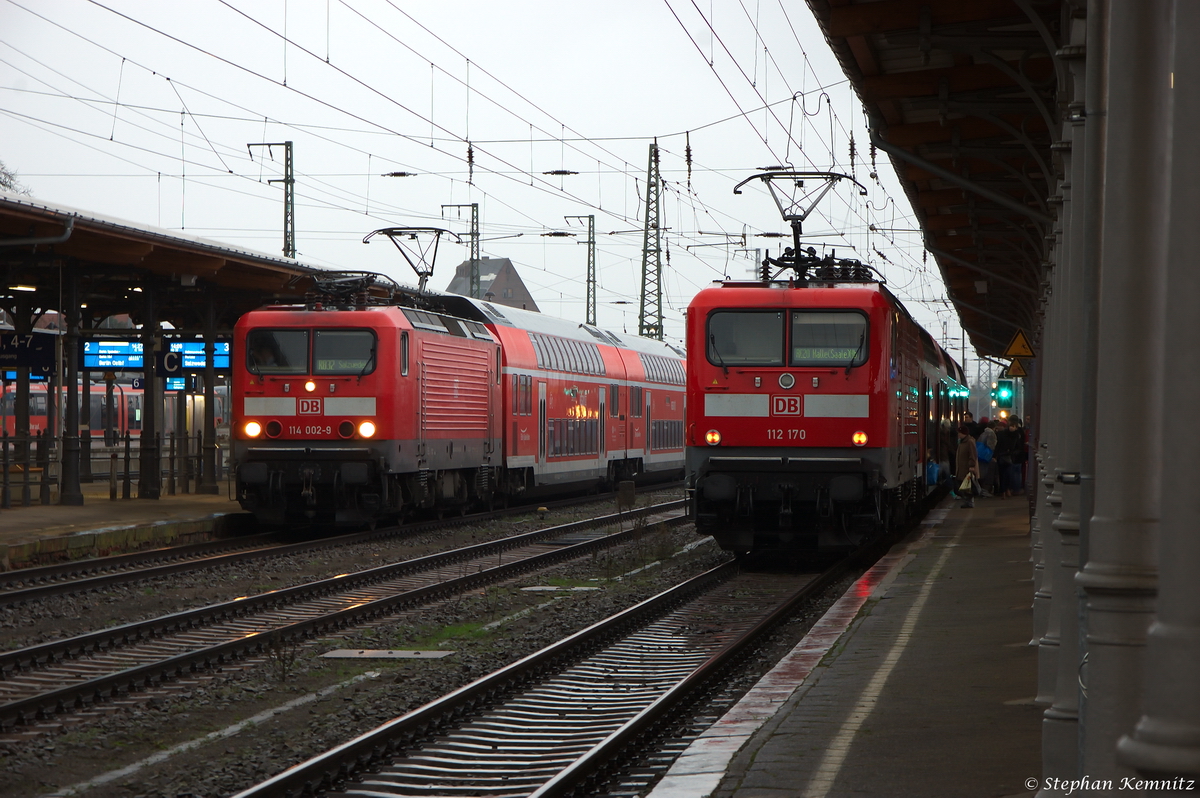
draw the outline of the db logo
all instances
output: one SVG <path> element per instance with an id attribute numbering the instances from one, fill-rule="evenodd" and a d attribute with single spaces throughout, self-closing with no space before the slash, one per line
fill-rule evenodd
<path id="1" fill-rule="evenodd" d="M 299 398 L 299 414 L 304 415 L 322 415 L 322 400 L 319 398 Z"/>
<path id="2" fill-rule="evenodd" d="M 772 396 L 772 415 L 785 415 L 798 416 L 802 415 L 801 396 L 788 395 L 786 396 Z"/>

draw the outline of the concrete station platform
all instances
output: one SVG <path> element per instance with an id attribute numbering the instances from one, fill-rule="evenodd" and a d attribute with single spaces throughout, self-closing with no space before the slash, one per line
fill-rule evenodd
<path id="1" fill-rule="evenodd" d="M 21 485 L 15 478 L 10 484 L 12 509 L 0 509 L 0 571 L 28 566 L 208 540 L 240 533 L 249 528 L 250 515 L 243 513 L 231 493 L 227 480 L 218 481 L 218 495 L 182 494 L 168 496 L 165 487 L 159 500 L 137 499 L 137 482 L 132 485 L 131 499 L 123 500 L 118 485 L 118 499 L 110 502 L 108 482 L 85 483 L 82 487 L 84 502 L 83 506 L 41 505 L 38 499 L 38 485 L 33 486 L 31 507 L 21 507 Z M 57 489 L 50 500 L 58 502 Z"/>
<path id="2" fill-rule="evenodd" d="M 1030 558 L 1028 505 L 1022 500 L 978 499 L 973 510 L 947 499 L 925 519 L 920 530 L 898 545 L 834 605 L 786 659 L 688 749 L 651 793 L 651 798 L 822 798 L 826 796 L 886 796 L 893 798 L 944 796 L 1033 796 L 1041 773 L 1041 707 L 1035 706 L 1037 648 L 1030 646 L 1033 595 Z"/>
<path id="3" fill-rule="evenodd" d="M 649 796 L 655 798 L 823 798 L 827 796 L 877 796 L 925 798 L 932 796 L 1031 796 L 1041 773 L 1041 707 L 1035 706 L 1037 648 L 1029 645 L 1032 625 L 1032 586 L 1027 503 L 986 499 L 967 510 L 947 499 L 836 603 L 782 662 L 685 752 Z M 108 500 L 108 483 L 84 485 L 84 506 L 37 505 L 0 510 L 0 569 L 206 539 L 234 533 L 247 520 L 222 480 L 220 495 L 183 494 L 152 500 Z"/>

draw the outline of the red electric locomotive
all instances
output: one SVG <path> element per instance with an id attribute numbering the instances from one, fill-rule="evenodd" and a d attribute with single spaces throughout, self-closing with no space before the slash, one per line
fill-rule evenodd
<path id="1" fill-rule="evenodd" d="M 304 521 L 353 526 L 419 509 L 456 510 L 525 493 L 546 493 L 607 483 L 645 473 L 664 476 L 682 474 L 684 369 L 681 354 L 659 342 L 619 336 L 595 328 L 463 297 L 389 288 L 382 299 L 371 278 L 356 278 L 328 294 L 331 301 L 265 308 L 245 315 L 236 326 L 233 359 L 233 446 L 239 502 L 265 523 Z"/>
<path id="2" fill-rule="evenodd" d="M 953 457 L 954 431 L 965 408 L 965 380 L 961 369 L 861 262 L 818 257 L 811 248 L 797 257 L 798 246 L 779 259 L 768 259 L 761 282 L 722 282 L 701 291 L 690 304 L 687 316 L 688 373 L 687 480 L 698 531 L 713 534 L 723 549 L 741 552 L 772 547 L 800 550 L 839 548 L 859 544 L 865 536 L 894 522 L 934 487 L 935 474 Z M 772 264 L 792 273 L 789 279 L 769 279 Z"/>

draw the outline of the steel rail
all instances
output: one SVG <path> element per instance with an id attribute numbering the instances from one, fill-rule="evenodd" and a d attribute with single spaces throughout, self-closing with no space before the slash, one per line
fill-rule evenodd
<path id="1" fill-rule="evenodd" d="M 267 546 L 278 542 L 279 538 L 274 532 L 249 536 L 215 540 L 98 557 L 81 558 L 47 565 L 22 568 L 0 572 L 0 602 L 7 602 L 10 596 L 31 586 L 39 586 L 64 580 L 80 578 L 138 566 L 143 562 L 203 557 L 225 553 L 231 549 Z"/>
<path id="2" fill-rule="evenodd" d="M 17 605 L 57 595 L 70 595 L 153 578 L 250 561 L 290 555 L 409 536 L 434 530 L 528 513 L 537 505 L 551 508 L 568 507 L 613 498 L 615 493 L 591 495 L 582 501 L 578 497 L 507 508 L 452 518 L 425 521 L 293 543 L 279 543 L 279 533 L 273 533 L 87 559 L 4 572 L 0 576 L 0 607 Z M 672 487 L 668 484 L 647 486 L 645 490 L 652 491 Z M 29 587 L 8 588 L 23 583 Z"/>
<path id="3" fill-rule="evenodd" d="M 395 612 L 411 606 L 464 591 L 634 539 L 645 530 L 636 528 L 597 538 L 349 608 L 171 657 L 0 705 L 0 728 L 24 723 L 129 690 L 134 690 L 242 657 L 265 652 L 273 646 L 324 633 Z M 0 676 L 17 667 L 34 670 L 39 662 L 54 662 L 86 655 L 90 651 L 142 639 L 246 614 L 243 607 L 266 609 L 284 605 L 289 594 L 295 600 L 350 587 L 356 577 L 373 573 L 375 582 L 385 574 L 389 577 L 450 564 L 474 557 L 490 556 L 523 545 L 592 527 L 681 508 L 686 502 L 677 501 L 618 515 L 585 520 L 365 571 L 358 574 L 318 582 L 319 590 L 305 590 L 313 585 L 302 585 L 238 601 L 234 601 L 42 645 L 0 655 L 0 664 L 8 665 Z M 675 523 L 685 520 L 687 515 L 677 515 L 662 522 Z"/>
<path id="4" fill-rule="evenodd" d="M 737 561 L 730 561 L 595 624 L 456 690 L 413 711 L 237 794 L 234 798 L 273 798 L 316 793 L 357 772 L 398 754 L 409 742 L 445 726 L 486 703 L 491 703 L 543 674 L 555 670 L 624 633 L 626 629 L 638 627 L 736 574 L 738 569 Z"/>
<path id="5" fill-rule="evenodd" d="M 795 614 L 799 607 L 852 571 L 864 558 L 864 554 L 858 553 L 837 563 L 802 588 L 737 639 L 712 655 L 709 659 L 630 720 L 531 794 L 528 798 L 559 798 L 573 794 L 590 781 L 594 787 L 596 778 L 634 742 L 647 739 L 654 729 L 676 714 L 677 709 L 721 677 L 767 635 Z M 866 556 L 876 560 L 881 553 L 873 546 L 868 548 Z"/>
<path id="6" fill-rule="evenodd" d="M 377 784 L 350 789 L 344 782 L 394 761 L 422 739 L 446 737 L 450 727 L 484 706 L 503 704 L 517 708 L 509 696 L 536 677 L 567 668 L 633 626 L 645 624 L 715 584 L 736 574 L 739 565 L 732 561 L 546 648 L 496 672 L 237 794 L 234 798 L 293 798 L 334 790 L 383 796 Z M 799 589 L 746 631 L 708 657 L 602 741 L 569 758 L 556 773 L 528 796 L 538 798 L 597 793 L 612 763 L 633 746 L 643 754 L 646 740 L 666 723 L 680 720 L 679 708 L 695 702 L 702 692 L 718 683 L 768 635 L 795 614 L 801 605 L 856 569 L 876 560 L 900 535 L 890 535 L 840 562 Z M 461 784 L 450 789 L 457 795 L 472 789 L 483 790 L 478 794 L 493 794 L 489 789 Z M 559 738 L 572 736 L 569 728 L 545 732 Z M 437 791 L 433 773 L 426 778 L 430 795 Z M 537 762 L 538 770 L 549 766 L 544 762 Z"/>

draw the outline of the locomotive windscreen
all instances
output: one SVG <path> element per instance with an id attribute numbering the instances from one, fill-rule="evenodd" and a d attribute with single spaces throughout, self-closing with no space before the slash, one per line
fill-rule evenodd
<path id="1" fill-rule="evenodd" d="M 308 340 L 309 334 L 307 330 L 287 329 L 274 330 L 266 329 L 255 329 L 250 331 L 247 337 L 247 368 L 250 372 L 258 374 L 308 374 Z"/>
<path id="2" fill-rule="evenodd" d="M 824 366 L 842 367 L 857 366 L 867 362 L 867 318 L 855 311 L 834 312 L 824 311 L 793 311 L 792 320 L 790 365 L 799 367 Z"/>
<path id="3" fill-rule="evenodd" d="M 315 334 L 314 347 L 314 374 L 347 374 L 358 375 L 373 372 L 375 365 L 375 334 L 369 330 L 317 330 Z"/>
<path id="4" fill-rule="evenodd" d="M 708 318 L 708 360 L 717 366 L 742 365 L 784 366 L 784 313 L 780 311 L 716 311 Z"/>

